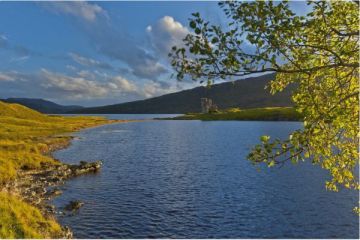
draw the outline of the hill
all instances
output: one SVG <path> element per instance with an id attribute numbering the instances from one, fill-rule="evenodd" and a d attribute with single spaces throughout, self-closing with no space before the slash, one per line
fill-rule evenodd
<path id="1" fill-rule="evenodd" d="M 143 100 L 104 106 L 78 109 L 70 113 L 88 113 L 92 114 L 99 113 L 107 113 L 111 114 L 122 113 L 142 114 L 151 113 L 177 113 L 200 112 L 201 108 L 200 99 L 204 97 L 211 98 L 220 109 L 224 109 L 237 107 L 242 108 L 281 107 L 288 107 L 293 105 L 291 101 L 291 95 L 293 88 L 286 89 L 282 92 L 275 95 L 271 95 L 268 90 L 263 89 L 270 81 L 274 79 L 275 73 L 261 76 L 249 78 L 232 82 L 227 82 L 213 85 L 211 88 L 203 87 L 198 87 L 191 89 Z"/>
<path id="2" fill-rule="evenodd" d="M 0 185 L 6 180 L 13 178 L 16 174 L 16 170 L 25 166 L 30 167 L 38 167 L 42 161 L 47 162 L 53 162 L 53 160 L 47 156 L 41 154 L 53 143 L 58 144 L 63 141 L 67 142 L 70 137 L 62 137 L 57 135 L 74 131 L 87 127 L 110 122 L 109 121 L 98 117 L 69 117 L 46 115 L 26 107 L 19 104 L 11 104 L 0 101 Z"/>
<path id="3" fill-rule="evenodd" d="M 22 98 L 9 98 L 1 100 L 8 103 L 17 103 L 25 106 L 38 111 L 42 113 L 54 114 L 58 114 L 65 113 L 71 111 L 77 110 L 83 108 L 82 106 L 74 106 L 76 105 L 70 106 L 66 106 L 57 104 L 53 102 L 42 99 Z"/>
<path id="4" fill-rule="evenodd" d="M 41 113 L 24 106 L 19 104 L 11 104 L 4 102 L 0 101 L 0 117 L 4 118 L 5 117 L 9 117 L 23 119 L 34 120 L 43 119 L 47 116 L 42 114 Z"/>

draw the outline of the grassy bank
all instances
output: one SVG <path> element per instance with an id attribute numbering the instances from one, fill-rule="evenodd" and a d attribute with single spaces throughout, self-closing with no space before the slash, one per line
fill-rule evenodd
<path id="1" fill-rule="evenodd" d="M 61 228 L 55 220 L 44 217 L 40 211 L 36 208 L 20 200 L 16 197 L 2 192 L 0 192 L 0 220 L 1 224 L 0 231 L 0 238 L 52 238 L 61 237 Z"/>
<path id="2" fill-rule="evenodd" d="M 170 119 L 177 120 L 201 120 L 205 121 L 226 120 L 232 120 L 255 121 L 301 121 L 302 117 L 298 112 L 296 112 L 294 108 L 290 107 L 270 107 L 268 108 L 264 108 L 242 109 L 234 108 L 222 111 L 211 113 L 191 113 L 176 117 Z"/>
<path id="3" fill-rule="evenodd" d="M 20 170 L 25 170 L 40 169 L 46 166 L 59 164 L 59 162 L 52 158 L 49 153 L 54 150 L 65 146 L 69 143 L 70 137 L 63 134 L 79 130 L 88 127 L 109 123 L 111 121 L 98 117 L 73 117 L 51 116 L 42 114 L 20 105 L 16 104 L 8 104 L 0 101 L 0 189 L 10 181 L 16 179 L 17 175 Z M 0 194 L 0 238 L 53 238 L 60 237 L 61 228 L 52 217 L 47 216 L 43 216 L 39 210 L 27 203 L 22 201 L 19 196 L 14 195 L 14 193 L 2 191 Z"/>

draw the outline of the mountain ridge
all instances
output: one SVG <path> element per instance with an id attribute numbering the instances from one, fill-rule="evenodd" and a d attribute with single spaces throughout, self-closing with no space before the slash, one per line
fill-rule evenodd
<path id="1" fill-rule="evenodd" d="M 74 110 L 83 108 L 82 106 L 72 105 L 62 105 L 46 100 L 39 98 L 8 98 L 6 99 L 0 99 L 2 101 L 8 103 L 15 103 L 20 104 L 27 107 L 40 112 L 42 113 L 51 114 L 61 114 L 69 112 Z"/>
<path id="2" fill-rule="evenodd" d="M 272 95 L 265 87 L 275 78 L 275 74 L 268 74 L 260 76 L 248 78 L 234 81 L 215 84 L 210 87 L 201 86 L 181 91 L 147 99 L 108 105 L 92 107 L 85 107 L 74 105 L 61 105 L 44 99 L 26 98 L 9 98 L 0 100 L 9 103 L 15 103 L 20 104 L 40 112 L 48 114 L 68 114 L 66 113 L 77 114 L 170 114 L 175 113 L 180 114 L 201 112 L 201 98 L 210 98 L 220 109 L 235 108 L 240 108 L 244 109 L 251 108 L 276 107 L 289 107 L 293 106 L 291 99 L 292 92 L 295 88 L 291 86 L 287 88 L 282 92 Z"/>
<path id="3" fill-rule="evenodd" d="M 91 114 L 164 114 L 197 112 L 201 111 L 200 99 L 204 97 L 211 98 L 216 105 L 221 109 L 236 107 L 245 108 L 268 107 L 289 107 L 294 105 L 291 100 L 292 90 L 295 88 L 292 86 L 277 94 L 271 95 L 269 91 L 264 89 L 269 82 L 275 78 L 275 74 L 268 74 L 260 76 L 248 78 L 231 82 L 215 84 L 208 88 L 203 86 L 164 95 L 143 100 L 95 107 L 89 107 L 71 111 L 68 113 Z"/>

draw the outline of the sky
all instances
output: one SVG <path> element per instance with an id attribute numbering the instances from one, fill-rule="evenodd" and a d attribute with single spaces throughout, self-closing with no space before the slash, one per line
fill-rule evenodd
<path id="1" fill-rule="evenodd" d="M 172 46 L 181 44 L 181 40 L 190 32 L 188 25 L 188 19 L 193 12 L 200 12 L 202 16 L 215 24 L 221 24 L 224 19 L 224 15 L 215 2 L 178 2 L 87 2 L 83 1 L 73 2 L 0 2 L 0 98 L 16 97 L 43 98 L 62 104 L 77 104 L 85 106 L 95 106 L 118 103 L 149 98 L 198 86 L 197 82 L 179 82 L 172 76 L 172 72 L 167 55 Z M 293 4 L 297 11 L 303 11 L 304 3 Z"/>

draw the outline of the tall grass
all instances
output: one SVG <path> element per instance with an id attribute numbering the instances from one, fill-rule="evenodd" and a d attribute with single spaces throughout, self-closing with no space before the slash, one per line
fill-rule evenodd
<path id="1" fill-rule="evenodd" d="M 44 217 L 39 210 L 32 206 L 20 200 L 16 197 L 6 193 L 0 191 L 0 238 L 52 238 L 61 237 L 61 228 L 57 222 L 53 219 Z"/>
<path id="2" fill-rule="evenodd" d="M 51 116 L 45 115 L 18 104 L 9 104 L 0 101 L 0 187 L 7 182 L 14 180 L 21 169 L 40 169 L 46 165 L 59 164 L 48 153 L 55 148 L 66 145 L 70 138 L 64 134 L 88 127 L 94 126 L 108 122 L 107 120 L 99 117 L 73 117 Z M 9 194 L 5 192 L 0 192 L 0 238 L 49 238 L 58 237 L 60 227 L 54 220 L 43 217 L 39 210 Z"/>

